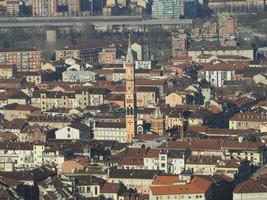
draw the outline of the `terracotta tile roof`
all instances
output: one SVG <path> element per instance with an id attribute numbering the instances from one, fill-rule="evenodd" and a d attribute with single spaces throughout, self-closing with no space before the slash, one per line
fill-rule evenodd
<path id="1" fill-rule="evenodd" d="M 13 65 L 9 64 L 0 64 L 0 68 L 3 69 L 12 69 L 13 67 Z"/>
<path id="2" fill-rule="evenodd" d="M 188 129 L 188 131 L 197 132 L 206 132 L 208 130 L 208 126 L 189 126 Z"/>
<path id="3" fill-rule="evenodd" d="M 248 134 L 252 134 L 256 132 L 256 130 L 252 129 L 246 129 L 248 130 L 241 129 L 243 130 L 239 129 L 226 129 L 212 128 L 208 128 L 206 132 L 206 134 L 210 136 L 212 135 L 216 136 L 217 135 L 230 136 L 228 135 L 234 136 L 238 136 Z"/>
<path id="4" fill-rule="evenodd" d="M 217 167 L 220 168 L 237 168 L 237 169 L 242 167 L 246 165 L 249 165 L 249 161 L 239 159 L 233 158 L 229 160 L 219 160 L 217 164 Z"/>
<path id="5" fill-rule="evenodd" d="M 132 165 L 137 166 L 139 165 L 142 166 L 144 165 L 144 159 L 139 157 L 121 157 L 123 158 L 119 161 L 118 165 L 119 163 L 119 166 L 134 166 Z"/>
<path id="6" fill-rule="evenodd" d="M 85 167 L 88 165 L 89 161 L 86 157 L 81 156 L 77 156 L 77 157 L 73 159 L 75 161 L 81 165 Z"/>
<path id="7" fill-rule="evenodd" d="M 219 113 L 223 112 L 223 109 L 220 108 L 214 105 L 210 105 L 206 107 L 208 108 L 207 109 L 214 113 Z"/>
<path id="8" fill-rule="evenodd" d="M 17 139 L 19 137 L 14 134 L 15 133 L 9 132 L 0 132 L 0 140 L 4 141 L 8 141 Z"/>
<path id="9" fill-rule="evenodd" d="M 163 172 L 156 170 L 139 170 L 129 169 L 131 170 L 125 169 L 112 169 L 109 174 L 109 178 L 112 179 L 145 179 L 149 179 L 153 180 L 153 178 L 157 175 L 162 175 L 163 173 Z"/>
<path id="10" fill-rule="evenodd" d="M 148 149 L 148 151 L 146 153 L 145 158 L 154 158 L 158 157 L 161 150 L 159 149 Z"/>
<path id="11" fill-rule="evenodd" d="M 235 114 L 234 117 L 230 118 L 230 121 L 249 121 L 262 122 L 266 122 L 267 120 L 267 111 L 263 109 L 258 107 L 259 108 L 256 108 L 252 110 L 246 112 L 240 113 Z"/>
<path id="12" fill-rule="evenodd" d="M 233 192 L 236 193 L 267 193 L 267 181 L 265 180 L 266 181 L 259 179 L 250 179 L 246 181 L 245 181 L 238 185 L 236 187 Z"/>
<path id="13" fill-rule="evenodd" d="M 18 180 L 7 177 L 3 177 L 3 182 L 10 187 L 15 187 L 21 184 L 23 184 L 23 182 Z"/>
<path id="14" fill-rule="evenodd" d="M 172 185 L 178 181 L 179 180 L 179 176 L 177 175 L 171 175 L 167 176 L 156 176 L 153 182 L 152 181 L 152 185 Z"/>
<path id="15" fill-rule="evenodd" d="M 192 61 L 192 57 L 185 55 L 179 55 L 177 56 L 176 56 L 172 59 L 179 61 Z"/>
<path id="16" fill-rule="evenodd" d="M 190 146 L 189 142 L 185 141 L 167 141 L 169 142 L 165 142 L 158 146 L 157 148 L 162 149 L 169 149 L 182 150 L 186 150 L 190 148 Z"/>
<path id="17" fill-rule="evenodd" d="M 250 150 L 259 150 L 265 148 L 266 148 L 264 143 L 258 141 L 254 142 L 245 141 L 241 142 L 234 140 L 226 140 L 222 146 L 222 149 L 226 149 L 247 150 L 245 149 Z"/>
<path id="18" fill-rule="evenodd" d="M 121 166 L 126 165 L 144 165 L 144 158 L 148 150 L 149 149 L 137 148 L 127 148 L 124 155 L 119 162 L 120 167 Z"/>
<path id="19" fill-rule="evenodd" d="M 115 183 L 105 183 L 101 189 L 102 190 L 100 190 L 102 194 L 105 193 L 118 193 L 119 189 L 119 184 Z"/>
<path id="20" fill-rule="evenodd" d="M 30 115 L 27 120 L 29 122 L 51 122 L 58 123 L 65 122 L 74 123 L 80 120 L 81 118 L 79 116 L 75 115 L 67 116 L 57 115 L 41 114 L 33 114 L 35 115 Z"/>
<path id="21" fill-rule="evenodd" d="M 0 122 L 0 127 L 2 127 L 4 129 L 22 129 L 27 123 L 28 122 L 24 119 L 21 119 L 17 118 L 15 119 L 11 120 L 13 121 L 8 121 Z"/>
<path id="22" fill-rule="evenodd" d="M 194 140 L 191 144 L 191 149 L 192 151 L 196 150 L 200 151 L 198 150 L 220 150 L 223 143 L 223 141 L 215 139 L 197 139 L 199 140 Z"/>
<path id="23" fill-rule="evenodd" d="M 208 191 L 212 184 L 212 182 L 200 177 L 194 177 L 190 183 L 182 185 L 163 186 L 151 186 L 151 191 L 153 195 L 167 195 L 186 194 L 198 194 L 205 193 Z"/>
<path id="24" fill-rule="evenodd" d="M 7 110 L 17 110 L 24 111 L 28 111 L 32 112 L 40 110 L 39 108 L 34 107 L 26 105 L 22 105 L 15 103 L 11 104 L 9 104 L 3 107 L 5 108 L 2 109 Z"/>
<path id="25" fill-rule="evenodd" d="M 90 129 L 90 127 L 85 124 L 80 122 L 78 122 L 74 123 L 67 126 L 74 128 L 75 129 L 77 129 L 81 131 L 89 131 Z"/>
<path id="26" fill-rule="evenodd" d="M 232 101 L 235 105 L 240 106 L 251 104 L 256 101 L 255 100 L 254 98 L 244 97 L 240 97 L 238 98 L 232 100 Z"/>
<path id="27" fill-rule="evenodd" d="M 126 126 L 125 123 L 117 122 L 98 122 L 95 124 L 95 128 L 112 128 L 125 129 Z"/>
<path id="28" fill-rule="evenodd" d="M 4 142 L 0 142 L 1 149 L 8 150 L 33 150 L 33 145 L 29 143 L 14 142 L 10 142 L 6 141 Z"/>
<path id="29" fill-rule="evenodd" d="M 206 108 L 201 108 L 199 109 L 198 109 L 190 114 L 190 118 L 200 118 L 211 117 L 215 115 L 216 114 L 218 113 L 215 113 Z"/>
<path id="30" fill-rule="evenodd" d="M 239 69 L 242 69 L 249 66 L 249 62 L 241 61 L 231 61 L 233 62 L 217 63 L 219 64 L 206 63 L 202 64 L 202 69 L 200 70 L 209 71 L 235 71 Z"/>
<path id="31" fill-rule="evenodd" d="M 136 134 L 136 137 L 135 135 L 134 140 L 149 141 L 153 141 L 160 138 L 162 136 L 160 136 L 156 134 Z"/>

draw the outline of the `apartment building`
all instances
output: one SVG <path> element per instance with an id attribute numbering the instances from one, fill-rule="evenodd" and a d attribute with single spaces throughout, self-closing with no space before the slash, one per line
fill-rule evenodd
<path id="1" fill-rule="evenodd" d="M 202 70 L 201 68 L 198 72 L 198 80 L 205 80 L 210 83 L 211 83 L 212 86 L 217 87 L 221 87 L 223 86 L 225 81 L 229 81 L 233 80 L 235 76 L 236 70 L 246 68 L 244 67 L 248 67 L 248 63 L 246 62 L 226 62 L 224 63 L 215 63 L 217 64 L 210 63 L 206 63 L 202 64 Z"/>
<path id="2" fill-rule="evenodd" d="M 229 124 L 229 128 L 232 129 L 239 129 L 243 130 L 250 129 L 260 130 L 261 126 L 261 124 L 263 124 L 267 122 L 267 111 L 261 108 L 255 108 L 255 109 L 248 111 L 240 113 L 238 113 L 231 118 L 230 117 Z"/>
<path id="3" fill-rule="evenodd" d="M 7 15 L 10 17 L 18 17 L 20 13 L 19 7 L 20 5 L 20 1 L 18 0 L 7 0 L 6 3 Z"/>
<path id="4" fill-rule="evenodd" d="M 78 59 L 82 61 L 85 61 L 91 64 L 98 63 L 98 53 L 101 52 L 102 48 L 100 45 L 86 45 L 88 46 L 67 47 L 60 49 L 55 50 L 56 58 L 57 62 L 59 60 L 65 60 L 68 58 L 74 58 Z"/>
<path id="5" fill-rule="evenodd" d="M 32 15 L 34 16 L 45 17 L 56 16 L 57 12 L 57 1 L 55 0 L 33 0 L 32 3 Z"/>
<path id="6" fill-rule="evenodd" d="M 171 42 L 172 48 L 172 57 L 175 57 L 186 53 L 188 46 L 188 39 L 186 34 L 184 33 L 172 33 L 172 38 Z"/>
<path id="7" fill-rule="evenodd" d="M 77 108 L 79 107 L 84 108 L 87 106 L 96 106 L 103 105 L 105 97 L 108 93 L 108 91 L 104 89 L 98 88 L 100 89 L 90 88 L 84 88 L 74 92 L 66 91 L 56 91 L 38 90 L 34 91 L 31 100 L 31 105 L 39 108 L 43 111 L 49 110 L 53 108 Z"/>
<path id="8" fill-rule="evenodd" d="M 127 140 L 126 133 L 126 127 L 125 123 L 117 122 L 96 122 L 93 130 L 94 132 L 94 139 L 97 140 L 104 140 L 117 141 L 121 143 L 126 143 L 126 138 Z"/>
<path id="9" fill-rule="evenodd" d="M 65 82 L 76 82 L 76 83 L 92 81 L 96 81 L 98 78 L 97 74 L 91 70 L 87 67 L 88 68 L 81 66 L 77 66 L 79 67 L 70 66 L 72 67 L 67 68 L 67 70 L 62 73 L 62 80 Z"/>
<path id="10" fill-rule="evenodd" d="M 8 79 L 13 78 L 16 72 L 16 66 L 11 64 L 0 64 L 0 78 Z"/>
<path id="11" fill-rule="evenodd" d="M 241 158 L 241 159 L 250 161 L 254 166 L 263 166 L 267 161 L 267 152 L 265 144 L 261 142 L 254 142 L 244 141 L 240 138 L 239 141 L 235 140 L 227 140 L 223 143 L 222 148 L 222 152 L 224 157 L 228 159 L 233 157 L 236 158 Z"/>
<path id="12" fill-rule="evenodd" d="M 39 71 L 41 67 L 41 51 L 37 50 L 25 50 L 5 51 L 1 51 L 0 49 L 0 63 L 5 64 L 11 64 L 11 65 L 15 64 L 18 72 L 26 72 Z"/>
<path id="13" fill-rule="evenodd" d="M 103 48 L 101 52 L 100 53 L 99 51 L 98 60 L 100 64 L 113 64 L 117 62 L 115 62 L 116 60 L 116 56 L 117 52 L 116 47 L 111 47 L 107 48 Z"/>
<path id="14" fill-rule="evenodd" d="M 191 59 L 194 61 L 196 60 L 199 55 L 203 54 L 219 56 L 222 55 L 229 55 L 240 56 L 248 58 L 253 61 L 254 57 L 253 49 L 248 47 L 223 47 L 216 41 L 209 42 L 207 41 L 204 42 L 195 42 L 192 44 L 190 46 L 188 50 L 188 56 L 193 58 Z"/>
<path id="15" fill-rule="evenodd" d="M 150 149 L 144 157 L 144 165 L 146 169 L 151 170 L 160 170 L 168 174 L 180 174 L 185 168 L 185 152 L 176 150 L 171 150 L 167 151 L 158 149 Z"/>
<path id="16" fill-rule="evenodd" d="M 154 0 L 152 6 L 152 17 L 155 18 L 179 18 L 180 14 L 180 0 Z"/>
<path id="17" fill-rule="evenodd" d="M 77 122 L 80 120 L 80 116 L 74 115 L 76 114 L 72 115 L 63 116 L 59 114 L 58 115 L 44 114 L 35 114 L 31 115 L 26 119 L 30 126 L 37 125 L 45 127 L 49 127 L 57 129 L 60 129 L 69 125 Z"/>
<path id="18" fill-rule="evenodd" d="M 5 119 L 9 121 L 13 121 L 12 120 L 17 118 L 26 119 L 32 114 L 34 113 L 38 113 L 40 110 L 38 108 L 26 105 L 20 105 L 16 103 L 11 103 L 13 104 L 8 104 L 4 106 L 4 107 L 0 109 L 0 114 L 1 112 L 4 116 L 4 120 Z"/>

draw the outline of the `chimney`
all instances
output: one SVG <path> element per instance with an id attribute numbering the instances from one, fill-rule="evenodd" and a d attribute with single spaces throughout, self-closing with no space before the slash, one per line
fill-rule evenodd
<path id="1" fill-rule="evenodd" d="M 182 124 L 180 127 L 179 125 L 180 139 L 182 142 L 184 139 L 184 127 Z"/>

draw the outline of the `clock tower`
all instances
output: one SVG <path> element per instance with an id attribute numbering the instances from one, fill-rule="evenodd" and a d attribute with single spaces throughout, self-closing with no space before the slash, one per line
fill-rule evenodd
<path id="1" fill-rule="evenodd" d="M 131 46 L 130 38 L 129 36 L 129 41 L 125 64 L 126 72 L 125 70 L 126 79 L 126 83 L 125 102 L 126 122 L 126 142 L 128 143 L 132 143 L 132 140 L 136 133 L 136 114 L 137 116 L 136 109 L 136 103 L 135 84 L 135 67 Z"/>

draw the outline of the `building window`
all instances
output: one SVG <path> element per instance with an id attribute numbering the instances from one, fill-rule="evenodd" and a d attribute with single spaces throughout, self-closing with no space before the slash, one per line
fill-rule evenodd
<path id="1" fill-rule="evenodd" d="M 67 128 L 67 131 L 70 132 L 70 128 Z"/>
<path id="2" fill-rule="evenodd" d="M 95 195 L 99 194 L 98 193 L 98 189 L 99 188 L 95 187 Z"/>
<path id="3" fill-rule="evenodd" d="M 67 134 L 67 137 L 70 138 L 71 137 L 70 134 Z"/>
<path id="4" fill-rule="evenodd" d="M 85 193 L 85 188 L 84 187 L 80 187 L 80 189 L 79 187 L 80 193 Z"/>

